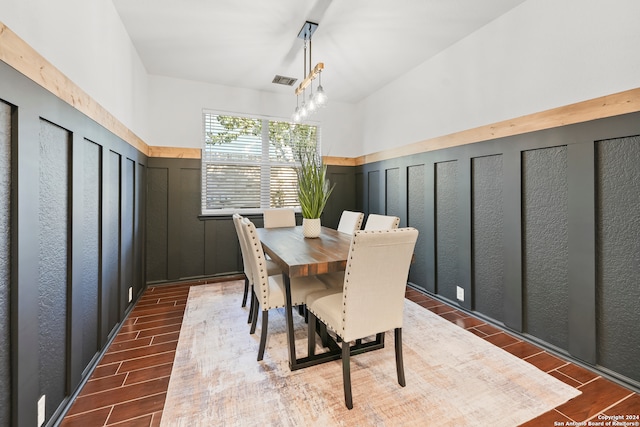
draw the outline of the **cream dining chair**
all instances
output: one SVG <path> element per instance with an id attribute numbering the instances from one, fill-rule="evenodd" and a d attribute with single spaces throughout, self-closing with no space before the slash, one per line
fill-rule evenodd
<path id="1" fill-rule="evenodd" d="M 341 215 L 338 226 L 337 230 L 343 233 L 354 235 L 355 231 L 362 229 L 361 228 L 364 217 L 364 214 L 360 212 L 356 212 L 347 210 L 344 210 Z"/>
<path id="2" fill-rule="evenodd" d="M 253 278 L 251 268 L 249 263 L 250 261 L 250 255 L 247 250 L 246 241 L 244 237 L 244 230 L 241 225 L 241 222 L 243 218 L 239 213 L 235 213 L 232 217 L 238 238 L 240 246 L 243 264 L 245 279 L 242 307 L 246 306 L 247 297 L 251 288 L 251 298 L 249 312 L 248 323 L 250 323 L 253 310 Z M 266 260 L 266 265 L 268 274 L 271 275 L 281 274 L 281 270 L 273 260 Z"/>
<path id="3" fill-rule="evenodd" d="M 406 386 L 402 353 L 402 335 L 404 300 L 409 269 L 419 231 L 411 227 L 398 229 L 375 231 L 357 231 L 351 243 L 342 291 L 335 292 L 331 290 L 314 293 L 307 297 L 309 353 L 313 354 L 316 337 L 316 319 L 320 321 L 342 341 L 342 363 L 345 403 L 348 409 L 353 408 L 351 385 L 350 362 L 350 342 L 394 329 L 396 369 L 399 385 Z"/>
<path id="4" fill-rule="evenodd" d="M 293 208 L 271 208 L 269 209 L 265 209 L 263 212 L 264 227 L 267 228 L 292 227 L 296 226 L 295 212 Z"/>
<path id="5" fill-rule="evenodd" d="M 364 228 L 366 230 L 385 230 L 394 229 L 398 228 L 400 222 L 400 218 L 396 216 L 391 216 L 376 214 L 369 214 Z"/>
<path id="6" fill-rule="evenodd" d="M 400 218 L 396 216 L 391 216 L 376 214 L 369 214 L 364 229 L 367 230 L 383 230 L 398 229 Z M 338 272 L 329 273 L 318 276 L 322 281 L 326 283 L 329 288 L 341 288 L 343 283 L 344 275 L 344 271 L 340 271 Z"/>
<path id="7" fill-rule="evenodd" d="M 264 253 L 261 243 L 257 235 L 255 225 L 247 218 L 243 218 L 241 222 L 247 247 L 253 279 L 253 296 L 254 302 L 250 334 L 255 333 L 258 314 L 258 306 L 260 306 L 262 315 L 261 334 L 257 360 L 261 361 L 263 359 L 266 343 L 268 324 L 268 310 L 286 306 L 284 285 L 282 275 L 271 276 L 267 274 Z M 290 278 L 291 296 L 292 306 L 303 305 L 308 294 L 319 291 L 326 290 L 326 285 L 314 276 Z"/>

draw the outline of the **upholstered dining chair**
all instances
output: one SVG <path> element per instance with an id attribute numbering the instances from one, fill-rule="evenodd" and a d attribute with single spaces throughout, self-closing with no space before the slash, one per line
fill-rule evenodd
<path id="1" fill-rule="evenodd" d="M 365 226 L 365 230 L 381 230 L 398 228 L 400 217 L 392 216 L 388 216 L 376 214 L 370 214 L 367 219 L 367 222 Z M 344 275 L 344 271 L 335 272 L 329 273 L 318 276 L 322 281 L 326 283 L 329 288 L 341 288 L 343 283 Z M 362 227 L 361 225 L 365 215 L 361 213 L 360 222 L 349 234 L 353 234 Z M 338 230 L 342 231 L 339 223 Z M 345 213 L 351 211 L 343 211 L 343 217 Z M 352 217 L 352 215 L 348 214 L 347 218 Z M 355 212 L 351 212 L 351 214 L 358 214 Z M 340 223 L 342 223 L 342 215 L 341 217 Z"/>
<path id="2" fill-rule="evenodd" d="M 394 329 L 396 369 L 399 385 L 406 386 L 402 353 L 402 334 L 404 299 L 409 269 L 419 231 L 410 227 L 390 230 L 367 231 L 362 230 L 355 233 L 350 247 L 342 292 L 327 291 L 310 294 L 307 299 L 309 341 L 308 346 L 311 355 L 315 345 L 316 336 L 315 331 L 316 319 L 320 321 L 342 341 L 342 363 L 345 403 L 348 409 L 353 408 L 351 385 L 350 362 L 350 342 Z"/>
<path id="3" fill-rule="evenodd" d="M 369 214 L 364 228 L 366 230 L 382 230 L 397 229 L 400 222 L 400 218 L 396 216 L 391 216 L 376 214 Z"/>
<path id="4" fill-rule="evenodd" d="M 364 217 L 364 214 L 360 212 L 356 212 L 347 210 L 344 210 L 341 215 L 338 226 L 337 230 L 343 233 L 354 235 L 355 231 L 362 229 L 361 228 Z"/>
<path id="5" fill-rule="evenodd" d="M 266 264 L 262 245 L 257 235 L 255 225 L 247 218 L 243 218 L 241 222 L 247 247 L 253 279 L 253 296 L 254 302 L 250 334 L 255 333 L 258 314 L 258 306 L 260 306 L 262 315 L 261 334 L 257 360 L 261 361 L 263 359 L 266 343 L 268 324 L 268 310 L 286 306 L 285 291 L 282 275 L 269 276 L 265 268 Z M 290 281 L 292 306 L 303 305 L 308 294 L 326 289 L 326 285 L 314 276 L 291 278 Z"/>
<path id="6" fill-rule="evenodd" d="M 236 213 L 232 217 L 238 238 L 241 251 L 245 278 L 242 307 L 245 307 L 249 291 L 253 289 L 253 278 L 251 268 L 249 263 L 250 261 L 250 255 L 247 250 L 246 241 L 244 237 L 244 230 L 241 225 L 241 222 L 243 218 L 240 214 Z M 281 270 L 273 260 L 266 260 L 266 266 L 268 274 L 271 275 L 281 274 Z M 248 322 L 249 324 L 251 322 L 251 318 L 253 311 L 253 292 L 251 292 L 252 297 L 250 304 Z"/>
<path id="7" fill-rule="evenodd" d="M 296 226 L 295 212 L 293 208 L 271 208 L 269 209 L 265 209 L 263 212 L 264 227 L 267 228 L 292 227 Z"/>

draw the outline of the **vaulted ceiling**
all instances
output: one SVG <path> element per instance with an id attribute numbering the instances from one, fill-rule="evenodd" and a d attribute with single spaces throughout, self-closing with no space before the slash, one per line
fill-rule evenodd
<path id="1" fill-rule="evenodd" d="M 303 80 L 303 40 L 296 37 L 306 20 L 319 23 L 312 39 L 312 61 L 326 64 L 321 81 L 331 99 L 354 103 L 474 32 L 526 0 L 226 0 L 112 0 L 148 73 L 163 76 L 293 95 L 294 87 L 272 84 L 273 76 L 280 75 L 298 78 L 295 87 Z"/>

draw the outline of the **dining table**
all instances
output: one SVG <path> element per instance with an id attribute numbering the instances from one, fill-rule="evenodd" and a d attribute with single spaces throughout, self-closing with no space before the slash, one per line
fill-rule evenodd
<path id="1" fill-rule="evenodd" d="M 286 305 L 285 310 L 289 365 L 292 371 L 330 361 L 340 359 L 341 355 L 340 348 L 334 340 L 329 340 L 327 352 L 316 354 L 309 354 L 305 357 L 298 358 L 296 354 L 290 281 L 292 278 L 331 273 L 345 270 L 352 236 L 327 227 L 322 227 L 320 236 L 316 238 L 304 238 L 301 225 L 296 227 L 258 228 L 257 233 L 265 253 L 279 266 L 282 271 Z M 351 349 L 351 355 L 384 347 L 384 335 L 378 335 L 374 341 L 363 343 L 359 342 Z"/>

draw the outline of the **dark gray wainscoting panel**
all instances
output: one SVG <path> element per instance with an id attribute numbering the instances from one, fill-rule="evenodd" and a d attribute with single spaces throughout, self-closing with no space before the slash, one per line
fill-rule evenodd
<path id="1" fill-rule="evenodd" d="M 640 343 L 640 309 L 640 290 L 637 279 L 640 275 L 640 191 L 640 137 L 640 123 L 640 112 L 572 125 L 370 163 L 355 168 L 356 194 L 362 197 L 362 206 L 379 206 L 369 196 L 385 201 L 394 200 L 390 182 L 371 178 L 398 168 L 401 209 L 406 203 L 405 222 L 421 230 L 409 281 L 428 292 L 476 313 L 544 346 L 640 389 L 640 363 L 637 354 Z M 456 285 L 465 289 L 465 302 L 456 301 Z"/>
<path id="2" fill-rule="evenodd" d="M 133 259 L 144 254 L 142 243 L 144 225 L 134 219 L 145 191 L 133 190 L 139 184 L 132 167 L 138 163 L 145 174 L 146 156 L 97 123 L 4 63 L 0 61 L 0 239 L 0 252 L 10 250 L 0 255 L 0 341 L 5 347 L 0 356 L 0 425 L 32 426 L 37 424 L 37 404 L 42 395 L 46 396 L 45 425 L 56 425 L 71 403 L 71 398 L 96 365 L 111 333 L 120 326 L 130 305 L 119 300 L 127 292 L 121 292 L 120 284 L 143 277 L 144 259 Z M 139 242 L 139 251 L 132 250 L 134 240 Z M 6 174 L 11 173 L 11 185 L 5 183 Z M 128 167 L 121 164 L 122 159 L 129 159 Z M 140 291 L 145 283 L 133 284 Z M 5 370 L 6 362 L 11 364 L 10 371 Z M 8 324 L 10 337 L 6 338 Z"/>
<path id="3" fill-rule="evenodd" d="M 146 245 L 146 228 L 145 230 L 146 217 L 147 168 L 145 164 L 138 162 L 137 165 L 135 199 L 135 212 L 134 229 L 136 230 L 135 237 L 134 259 L 136 267 L 133 288 L 134 300 L 141 295 L 144 290 L 146 267 L 145 261 Z"/>
<path id="4" fill-rule="evenodd" d="M 69 161 L 71 136 L 68 131 L 41 119 L 39 139 L 40 146 L 39 171 L 39 284 L 39 312 L 38 316 L 39 334 L 39 370 L 40 390 L 46 397 L 46 418 L 50 418 L 65 397 L 67 389 L 67 348 L 67 301 L 69 277 L 68 267 L 69 231 Z"/>
<path id="5" fill-rule="evenodd" d="M 426 197 L 425 188 L 425 165 L 414 165 L 408 167 L 407 179 L 408 206 L 407 225 L 415 228 L 420 232 L 416 245 L 415 252 L 416 256 L 410 268 L 409 281 L 419 287 L 434 292 L 434 287 L 432 283 L 429 288 L 427 278 L 427 233 Z"/>
<path id="6" fill-rule="evenodd" d="M 181 168 L 179 178 L 180 192 L 174 196 L 178 199 L 174 201 L 181 206 L 178 227 L 181 236 L 180 251 L 180 266 L 179 277 L 182 278 L 204 276 L 205 272 L 204 263 L 205 238 L 204 227 L 204 222 L 199 219 L 201 208 L 201 169 L 198 164 L 198 168 Z"/>
<path id="7" fill-rule="evenodd" d="M 598 363 L 622 374 L 640 381 L 640 358 L 638 353 L 640 338 L 640 267 L 640 136 L 636 136 L 605 141 L 596 142 L 597 184 L 597 221 L 598 225 L 596 238 L 597 270 L 597 298 L 599 302 L 597 315 Z"/>
<path id="8" fill-rule="evenodd" d="M 458 217 L 458 200 L 458 190 L 459 186 L 458 179 L 458 161 L 436 162 L 435 169 L 436 231 L 436 275 L 437 279 L 436 290 L 438 294 L 456 302 L 456 288 L 458 284 L 459 271 L 458 258 Z"/>
<path id="9" fill-rule="evenodd" d="M 102 146 L 83 138 L 82 147 L 84 160 L 81 167 L 82 177 L 79 181 L 82 187 L 81 194 L 82 208 L 80 218 L 74 218 L 74 225 L 83 237 L 78 248 L 78 256 L 81 257 L 78 281 L 83 285 L 77 289 L 80 311 L 78 317 L 81 321 L 78 326 L 81 330 L 81 352 L 80 359 L 83 366 L 87 366 L 98 350 L 100 341 L 98 333 L 99 329 L 100 273 L 100 240 L 101 232 L 100 223 L 102 176 L 101 172 L 102 156 Z"/>
<path id="10" fill-rule="evenodd" d="M 174 281 L 242 272 L 242 264 L 237 237 L 231 216 L 209 217 L 200 217 L 201 168 L 199 159 L 185 159 L 151 158 L 147 166 L 146 247 L 146 283 Z M 249 217 L 258 226 L 262 226 L 262 215 Z"/>
<path id="11" fill-rule="evenodd" d="M 328 166 L 327 171 L 327 176 L 331 183 L 336 185 L 326 205 L 322 218 L 322 224 L 328 227 L 337 228 L 342 210 L 358 210 L 356 200 L 356 193 L 354 183 L 354 173 L 353 168 L 341 166 Z"/>
<path id="12" fill-rule="evenodd" d="M 368 205 L 367 203 L 368 208 L 366 212 L 365 211 L 365 216 L 371 213 L 380 214 L 384 214 L 384 206 L 381 205 L 381 202 L 385 199 L 380 197 L 382 185 L 380 181 L 380 171 L 370 171 L 367 176 L 368 178 L 368 190 L 366 194 L 368 195 Z M 366 223 L 366 216 L 365 221 Z"/>
<path id="13" fill-rule="evenodd" d="M 103 308 L 102 315 L 102 342 L 105 342 L 113 331 L 118 322 L 120 313 L 120 277 L 121 271 L 120 258 L 121 196 L 121 154 L 109 150 L 106 157 L 106 176 L 105 181 L 107 188 L 103 210 L 103 264 L 102 297 Z"/>
<path id="14" fill-rule="evenodd" d="M 3 344 L 3 349 L 0 353 L 0 425 L 6 426 L 10 425 L 11 368 L 10 363 L 10 296 L 9 292 L 10 288 L 11 270 L 10 258 L 11 250 L 10 246 L 11 238 L 11 159 L 11 117 L 12 107 L 0 100 L 0 340 Z"/>
<path id="15" fill-rule="evenodd" d="M 134 264 L 134 257 L 135 231 L 134 227 L 135 221 L 135 163 L 132 159 L 126 158 L 123 163 L 122 178 L 122 199 L 121 222 L 122 243 L 121 247 L 122 273 L 120 281 L 121 286 L 120 293 L 120 315 L 123 316 L 129 303 L 129 288 L 131 288 L 133 298 Z"/>
<path id="16" fill-rule="evenodd" d="M 401 206 L 400 168 L 392 168 L 385 171 L 385 214 L 388 215 L 397 216 L 404 220 L 403 210 Z"/>
<path id="17" fill-rule="evenodd" d="M 366 197 L 365 186 L 364 173 L 362 173 L 362 166 L 360 166 L 357 168 L 359 172 L 356 172 L 356 211 L 361 212 L 365 212 L 369 210 L 369 201 Z"/>
<path id="18" fill-rule="evenodd" d="M 146 226 L 146 267 L 146 282 L 156 282 L 168 279 L 168 212 L 169 176 L 169 171 L 168 167 L 151 167 L 152 161 L 151 158 L 147 169 Z"/>
<path id="19" fill-rule="evenodd" d="M 527 150 L 522 153 L 523 181 L 523 220 L 525 327 L 528 333 L 562 349 L 568 349 L 568 320 L 569 304 L 568 273 L 568 191 L 567 168 L 567 146 L 559 146 L 535 150 Z"/>
<path id="20" fill-rule="evenodd" d="M 365 185 L 364 178 L 364 174 L 361 172 L 357 172 L 355 175 L 355 180 L 356 190 L 355 188 L 356 196 L 356 203 L 355 210 L 359 212 L 365 212 L 365 207 L 368 206 L 368 202 L 365 198 L 366 192 L 364 191 Z M 362 166 L 357 169 L 362 170 Z"/>
<path id="21" fill-rule="evenodd" d="M 503 159 L 501 155 L 472 158 L 472 210 L 473 232 L 472 247 L 474 295 L 475 306 L 476 310 L 502 322 L 504 318 L 503 304 L 504 298 L 504 269 L 505 265 L 504 254 L 504 219 L 503 206 L 504 202 Z"/>
<path id="22" fill-rule="evenodd" d="M 210 219 L 202 222 L 205 226 L 205 244 L 203 253 L 206 266 L 205 275 L 211 275 L 220 274 L 226 272 L 232 273 L 239 272 L 242 266 L 242 261 L 238 239 L 232 218 L 228 216 Z M 263 225 L 263 219 L 261 214 L 257 216 L 248 216 L 251 221 L 259 228 Z"/>

